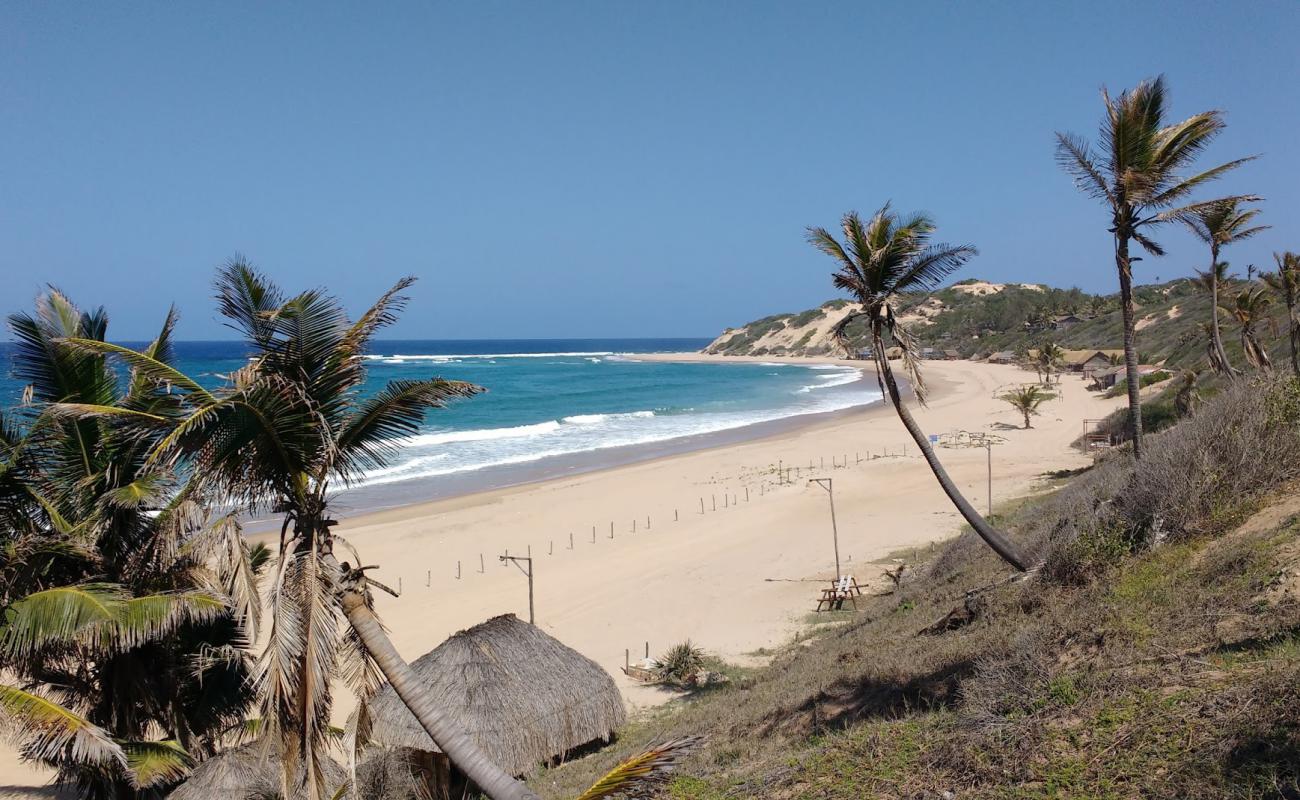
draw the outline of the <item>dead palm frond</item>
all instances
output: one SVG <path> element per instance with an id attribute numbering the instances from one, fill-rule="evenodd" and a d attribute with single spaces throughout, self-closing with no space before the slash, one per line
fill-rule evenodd
<path id="1" fill-rule="evenodd" d="M 600 800 L 635 791 L 643 793 L 652 787 L 667 781 L 682 759 L 695 749 L 703 739 L 698 736 L 689 736 L 651 746 L 644 751 L 624 761 L 602 777 L 590 788 L 577 798 L 577 800 Z"/>

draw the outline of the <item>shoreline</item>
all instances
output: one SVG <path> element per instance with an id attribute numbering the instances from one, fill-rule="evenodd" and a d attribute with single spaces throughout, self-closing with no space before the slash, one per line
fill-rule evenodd
<path id="1" fill-rule="evenodd" d="M 696 452 L 705 451 L 763 439 L 822 424 L 883 403 L 883 397 L 868 402 L 834 410 L 799 413 L 724 429 L 651 441 L 548 456 L 524 463 L 494 465 L 471 470 L 361 486 L 341 491 L 334 502 L 339 511 L 366 516 L 454 498 L 536 484 Z M 800 366 L 834 365 L 859 369 L 860 378 L 839 388 L 846 392 L 871 384 L 870 363 L 830 358 L 781 357 L 777 359 L 709 355 L 696 352 L 673 353 L 626 353 L 619 356 L 628 360 L 661 363 L 776 363 Z M 244 520 L 245 533 L 255 535 L 278 528 L 279 520 L 270 517 Z"/>

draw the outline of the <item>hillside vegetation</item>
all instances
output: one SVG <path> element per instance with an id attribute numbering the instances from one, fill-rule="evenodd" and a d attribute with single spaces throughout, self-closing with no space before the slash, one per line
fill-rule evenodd
<path id="1" fill-rule="evenodd" d="M 532 784 L 550 798 L 566 797 L 620 757 L 653 740 L 696 734 L 708 737 L 663 796 L 707 800 L 751 798 L 1279 798 L 1300 796 L 1300 725 L 1293 711 L 1300 702 L 1300 384 L 1289 377 L 1240 382 L 1170 429 L 1150 436 L 1148 453 L 1138 465 L 1125 450 L 1113 450 L 1080 474 L 1057 478 L 1054 489 L 1001 511 L 997 522 L 1044 565 L 1029 576 L 1016 576 L 968 531 L 934 553 L 899 553 L 908 566 L 896 589 L 876 597 L 778 653 L 770 665 L 688 696 L 627 729 L 615 747 L 533 778 Z"/>
<path id="2" fill-rule="evenodd" d="M 1000 350 L 1021 353 L 1050 340 L 1067 349 L 1118 349 L 1122 347 L 1122 320 L 1116 296 L 1093 296 L 1076 289 L 1057 289 L 1034 284 L 994 284 L 972 279 L 930 294 L 906 296 L 899 307 L 902 319 L 923 346 L 956 351 L 963 358 L 984 358 Z M 1187 368 L 1204 363 L 1206 337 L 1200 325 L 1209 320 L 1210 300 L 1197 284 L 1185 278 L 1165 283 L 1137 287 L 1139 352 L 1143 361 Z M 812 310 L 770 316 L 724 332 L 703 351 L 711 354 L 766 356 L 817 356 L 841 354 L 829 334 L 833 325 L 858 306 L 845 300 L 832 300 Z M 1225 345 L 1234 363 L 1242 363 L 1242 349 L 1233 324 L 1223 319 Z M 1285 331 L 1285 309 L 1277 302 L 1264 330 Z M 847 328 L 851 341 L 858 347 L 866 346 L 865 326 L 854 323 Z M 1275 363 L 1286 363 L 1284 336 L 1271 337 Z M 1222 289 L 1225 297 L 1247 285 L 1244 281 L 1231 281 Z"/>

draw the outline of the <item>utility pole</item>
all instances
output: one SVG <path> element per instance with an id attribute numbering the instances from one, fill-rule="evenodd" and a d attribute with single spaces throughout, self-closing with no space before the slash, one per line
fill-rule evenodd
<path id="1" fill-rule="evenodd" d="M 991 519 L 993 512 L 992 486 L 991 467 L 991 455 L 992 441 L 986 441 L 987 461 L 987 467 L 988 515 Z"/>
<path id="2" fill-rule="evenodd" d="M 508 555 L 499 556 L 499 559 L 503 564 L 508 561 L 513 563 L 528 578 L 529 623 L 534 625 L 534 589 L 533 562 L 532 557 L 524 557 L 512 556 Z M 526 568 L 520 565 L 520 562 L 526 563 Z"/>
<path id="3" fill-rule="evenodd" d="M 833 497 L 833 484 L 831 478 L 815 478 L 809 480 L 809 484 L 815 483 L 819 485 L 828 492 L 833 535 L 836 570 L 836 580 L 838 581 L 841 576 L 840 563 L 840 559 L 838 547 L 838 536 Z"/>

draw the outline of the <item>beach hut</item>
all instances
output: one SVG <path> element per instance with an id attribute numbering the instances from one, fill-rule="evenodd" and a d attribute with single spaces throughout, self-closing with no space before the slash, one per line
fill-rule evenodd
<path id="1" fill-rule="evenodd" d="M 945 360 L 960 360 L 961 358 L 959 351 L 952 349 L 947 349 L 943 351 L 943 356 Z"/>
<path id="2" fill-rule="evenodd" d="M 1000 351 L 992 354 L 987 359 L 989 363 L 995 363 L 1006 364 L 1013 363 L 1016 359 L 1015 353 L 1012 351 Z"/>
<path id="3" fill-rule="evenodd" d="M 453 718 L 495 763 L 514 775 L 525 775 L 541 764 L 555 763 L 570 752 L 596 742 L 608 741 L 626 719 L 623 699 L 611 676 L 594 662 L 533 626 L 507 613 L 456 634 L 410 665 L 443 713 Z M 429 770 L 443 786 L 430 786 L 436 798 L 460 778 L 451 775 L 445 758 L 391 687 L 386 685 L 374 697 L 369 708 L 373 723 L 371 743 L 390 748 L 409 748 L 429 755 Z"/>
<path id="4" fill-rule="evenodd" d="M 198 764 L 187 780 L 168 795 L 169 800 L 251 800 L 255 798 L 279 797 L 281 793 L 281 770 L 278 748 L 261 741 L 254 741 L 224 751 Z M 343 785 L 347 778 L 346 770 L 332 760 L 325 763 L 326 784 L 332 789 Z"/>
<path id="5" fill-rule="evenodd" d="M 1085 380 L 1091 380 L 1099 373 L 1113 366 L 1113 360 L 1123 359 L 1123 350 L 1108 349 L 1104 350 L 1093 349 L 1091 350 L 1066 350 L 1063 359 L 1065 366 L 1072 371 L 1082 372 Z"/>

